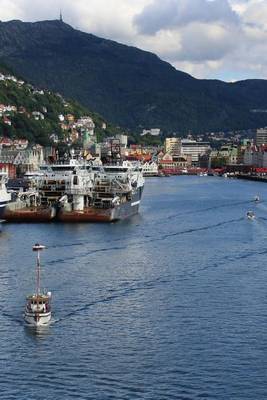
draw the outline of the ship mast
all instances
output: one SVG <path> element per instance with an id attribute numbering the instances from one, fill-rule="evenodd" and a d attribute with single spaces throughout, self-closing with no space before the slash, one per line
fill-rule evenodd
<path id="1" fill-rule="evenodd" d="M 45 250 L 45 246 L 41 245 L 37 243 L 33 247 L 33 251 L 37 251 L 37 256 L 36 273 L 36 287 L 37 303 L 37 305 L 39 301 L 40 289 L 40 284 L 41 272 L 40 255 L 40 250 L 41 252 L 44 248 Z"/>

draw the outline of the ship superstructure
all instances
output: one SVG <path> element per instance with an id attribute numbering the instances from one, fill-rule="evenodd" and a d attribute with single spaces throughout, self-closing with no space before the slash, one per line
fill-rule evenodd
<path id="1" fill-rule="evenodd" d="M 122 164 L 98 166 L 88 165 L 87 169 L 93 178 L 93 185 L 89 196 L 82 193 L 75 196 L 75 204 L 68 192 L 64 203 L 58 213 L 58 219 L 62 221 L 75 222 L 110 222 L 126 218 L 138 212 L 140 202 L 144 185 L 144 179 L 142 173 L 141 167 L 128 162 L 123 162 Z"/>

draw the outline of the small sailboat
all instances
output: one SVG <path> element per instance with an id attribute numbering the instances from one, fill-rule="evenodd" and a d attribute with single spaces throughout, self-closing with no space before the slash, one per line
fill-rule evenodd
<path id="1" fill-rule="evenodd" d="M 27 301 L 24 314 L 24 319 L 28 326 L 36 327 L 48 325 L 51 320 L 51 292 L 45 293 L 41 291 L 40 285 L 41 275 L 40 252 L 45 249 L 45 246 L 36 243 L 33 247 L 33 251 L 37 253 L 36 276 L 36 291 L 34 294 L 27 296 Z"/>
<path id="2" fill-rule="evenodd" d="M 254 202 L 258 203 L 260 200 L 260 198 L 257 194 L 254 198 Z"/>
<path id="3" fill-rule="evenodd" d="M 252 220 L 255 219 L 255 215 L 254 212 L 250 211 L 248 211 L 246 215 L 248 219 Z"/>

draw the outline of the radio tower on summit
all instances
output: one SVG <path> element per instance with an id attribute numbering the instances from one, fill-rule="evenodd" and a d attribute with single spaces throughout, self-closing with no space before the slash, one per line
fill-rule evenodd
<path id="1" fill-rule="evenodd" d="M 60 8 L 60 19 L 59 17 L 60 22 L 63 22 L 62 10 Z"/>

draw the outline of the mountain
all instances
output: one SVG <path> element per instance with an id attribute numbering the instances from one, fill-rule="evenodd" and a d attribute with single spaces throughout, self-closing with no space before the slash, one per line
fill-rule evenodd
<path id="1" fill-rule="evenodd" d="M 96 111 L 115 124 L 138 131 L 143 128 L 158 127 L 167 132 L 196 132 L 254 128 L 267 125 L 267 80 L 249 80 L 232 83 L 227 83 L 216 80 L 198 80 L 185 73 L 178 71 L 168 63 L 161 60 L 154 54 L 78 31 L 61 21 L 45 21 L 33 23 L 25 23 L 20 21 L 0 22 L 0 58 L 16 72 L 40 87 L 45 87 L 77 100 L 85 106 Z"/>

